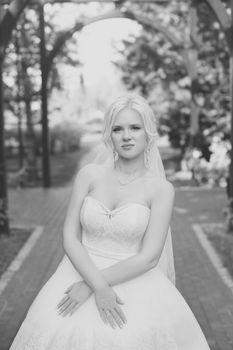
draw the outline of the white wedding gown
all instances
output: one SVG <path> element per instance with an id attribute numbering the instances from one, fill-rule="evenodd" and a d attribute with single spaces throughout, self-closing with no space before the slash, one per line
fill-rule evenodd
<path id="1" fill-rule="evenodd" d="M 206 340 L 198 323 L 187 303 L 176 288 L 157 266 L 140 276 L 112 287 L 125 303 L 121 307 L 127 318 L 127 323 L 122 329 L 118 328 L 112 329 L 110 325 L 104 324 L 98 312 L 93 293 L 87 300 L 72 316 L 63 317 L 58 315 L 56 306 L 64 296 L 64 291 L 73 283 L 82 279 L 81 275 L 76 271 L 67 256 L 64 256 L 57 269 L 38 294 L 31 306 L 9 350 L 210 350 Z M 120 260 L 135 254 L 139 249 L 141 240 L 146 229 L 150 213 L 150 209 L 142 204 L 128 203 L 114 210 L 109 210 L 99 201 L 90 196 L 86 196 L 81 210 L 80 219 L 83 227 L 82 242 L 94 262 L 99 269 L 103 269 Z"/>

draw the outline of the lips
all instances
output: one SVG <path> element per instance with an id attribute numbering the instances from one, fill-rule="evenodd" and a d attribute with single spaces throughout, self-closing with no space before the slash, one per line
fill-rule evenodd
<path id="1" fill-rule="evenodd" d="M 129 149 L 135 146 L 132 144 L 125 144 L 127 145 L 122 145 L 122 148 L 125 149 Z"/>

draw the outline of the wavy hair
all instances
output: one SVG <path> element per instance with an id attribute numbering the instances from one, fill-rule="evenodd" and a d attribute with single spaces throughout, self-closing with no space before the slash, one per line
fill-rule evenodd
<path id="1" fill-rule="evenodd" d="M 147 102 L 142 96 L 136 94 L 128 93 L 119 97 L 110 105 L 105 114 L 103 126 L 103 141 L 107 147 L 113 148 L 112 144 L 111 135 L 112 127 L 115 120 L 117 116 L 122 110 L 127 109 L 131 109 L 139 113 L 142 119 L 146 133 L 147 137 L 147 141 L 150 146 L 154 144 L 154 143 L 158 137 L 158 135 L 155 116 L 151 108 Z"/>

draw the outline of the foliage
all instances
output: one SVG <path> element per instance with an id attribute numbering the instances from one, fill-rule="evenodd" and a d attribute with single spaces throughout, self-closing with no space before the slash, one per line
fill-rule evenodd
<path id="1" fill-rule="evenodd" d="M 39 102 L 41 85 L 40 58 L 40 43 L 39 20 L 38 15 L 33 9 L 28 9 L 21 18 L 17 26 L 17 29 L 14 34 L 12 42 L 7 50 L 4 71 L 5 71 L 4 78 L 6 93 L 6 107 L 16 115 L 17 115 L 17 102 L 19 98 L 22 102 L 28 99 Z M 67 47 L 65 46 L 60 52 L 56 60 L 57 63 L 67 65 L 78 65 L 79 61 L 77 55 L 75 55 L 76 43 L 71 39 L 69 42 L 69 56 L 67 53 Z M 47 13 L 45 26 L 47 50 L 50 50 L 53 46 L 53 42 L 55 35 L 52 25 L 54 15 L 50 14 L 49 16 Z M 52 66 L 48 87 L 48 92 L 51 92 L 53 88 L 62 89 L 63 85 L 59 75 L 59 70 L 56 64 Z M 27 94 L 25 91 L 25 83 L 29 84 Z"/>
<path id="2" fill-rule="evenodd" d="M 197 185 L 207 184 L 213 187 L 214 186 L 226 187 L 229 174 L 230 156 L 229 158 L 230 142 L 221 140 L 221 135 L 215 135 L 209 144 L 204 139 L 204 143 L 202 143 L 202 153 L 198 148 L 191 149 L 187 149 L 184 156 L 185 166 L 187 170 L 192 172 L 193 179 Z"/>
<path id="3" fill-rule="evenodd" d="M 20 143 L 22 144 L 24 150 L 23 155 L 26 159 L 27 167 L 30 171 L 29 178 L 31 182 L 35 182 L 38 176 L 37 165 L 38 161 L 37 157 L 41 152 L 41 138 L 40 134 L 41 110 L 41 68 L 40 45 L 40 25 L 38 12 L 33 9 L 27 9 L 20 18 L 13 36 L 13 40 L 7 49 L 4 70 L 5 104 L 6 125 L 12 129 L 16 127 L 17 120 L 21 124 L 22 134 Z M 67 53 L 65 46 L 57 57 L 55 64 L 52 65 L 47 86 L 48 96 L 55 89 L 60 90 L 64 87 L 60 78 L 59 71 L 63 65 L 76 65 L 80 63 L 74 53 L 76 49 L 74 42 L 70 39 L 70 46 L 71 52 Z M 47 51 L 53 47 L 53 43 L 54 37 L 58 34 L 53 29 L 52 23 L 54 19 L 53 14 L 46 14 L 45 28 Z"/>
<path id="4" fill-rule="evenodd" d="M 51 128 L 51 135 L 50 139 L 51 147 L 51 151 L 52 153 L 56 153 L 72 151 L 80 147 L 80 141 L 82 133 L 79 126 L 78 125 L 75 127 L 74 123 L 68 122 L 64 122 L 62 123 L 57 125 Z"/>
<path id="5" fill-rule="evenodd" d="M 190 78 L 183 60 L 180 55 L 181 51 L 168 42 L 160 32 L 153 32 L 147 28 L 142 28 L 140 35 L 124 42 L 124 46 L 121 50 L 122 58 L 116 64 L 123 71 L 123 80 L 129 89 L 138 91 L 148 98 L 160 122 L 160 131 L 169 135 L 171 144 L 184 150 L 189 144 L 190 106 Z M 224 35 L 216 18 L 204 1 L 194 2 L 197 7 L 198 19 L 197 35 L 200 42 L 198 47 L 197 78 L 193 87 L 195 101 L 200 108 L 199 125 L 200 134 L 207 131 L 210 138 L 216 131 L 221 133 L 223 139 L 229 139 L 230 132 L 229 75 L 228 52 Z M 167 29 L 184 43 L 184 49 L 190 45 L 188 25 L 189 21 L 187 1 L 173 1 L 165 7 L 153 4 L 144 5 L 142 14 L 150 18 L 154 15 Z M 139 12 L 138 5 L 131 5 L 131 11 Z M 196 137 L 196 147 L 201 148 Z M 192 56 L 192 50 L 188 53 Z"/>

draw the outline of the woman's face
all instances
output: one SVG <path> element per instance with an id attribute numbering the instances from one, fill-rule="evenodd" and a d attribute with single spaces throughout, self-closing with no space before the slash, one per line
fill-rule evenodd
<path id="1" fill-rule="evenodd" d="M 147 140 L 146 133 L 143 121 L 141 117 L 138 112 L 132 109 L 127 108 L 118 113 L 113 124 L 111 134 L 111 139 L 115 150 L 119 156 L 124 158 L 131 159 L 136 157 L 143 153 L 145 149 L 147 144 Z"/>

